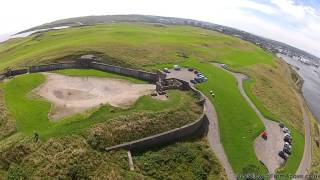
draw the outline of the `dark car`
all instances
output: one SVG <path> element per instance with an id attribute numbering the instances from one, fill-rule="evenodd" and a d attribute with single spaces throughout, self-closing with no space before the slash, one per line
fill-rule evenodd
<path id="1" fill-rule="evenodd" d="M 197 82 L 193 79 L 189 81 L 192 82 L 190 83 L 197 84 Z"/>
<path id="2" fill-rule="evenodd" d="M 284 124 L 283 123 L 279 123 L 279 127 L 282 128 L 284 128 Z"/>
<path id="3" fill-rule="evenodd" d="M 188 71 L 192 72 L 194 69 L 192 68 L 188 68 Z"/>
<path id="4" fill-rule="evenodd" d="M 283 148 L 283 152 L 284 152 L 289 155 L 291 155 L 291 149 L 285 147 Z"/>
<path id="5" fill-rule="evenodd" d="M 199 72 L 195 70 L 194 73 L 194 74 L 198 74 Z"/>
<path id="6" fill-rule="evenodd" d="M 292 147 L 293 146 L 289 145 L 289 143 L 285 144 L 284 143 L 284 148 L 287 148 L 291 150 Z"/>
<path id="7" fill-rule="evenodd" d="M 278 154 L 279 156 L 285 160 L 289 159 L 288 158 L 288 153 L 287 155 L 284 151 L 280 151 Z"/>
<path id="8" fill-rule="evenodd" d="M 292 143 L 292 138 L 289 138 L 287 135 L 285 138 L 284 136 L 284 141 L 287 142 L 291 145 Z"/>

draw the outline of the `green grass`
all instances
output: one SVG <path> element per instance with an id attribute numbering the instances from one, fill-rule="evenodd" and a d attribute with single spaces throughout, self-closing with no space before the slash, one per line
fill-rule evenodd
<path id="1" fill-rule="evenodd" d="M 254 80 L 250 79 L 251 80 L 247 80 L 243 81 L 243 86 L 245 91 L 247 95 L 259 110 L 263 116 L 271 120 L 278 122 L 280 121 L 278 117 L 277 117 L 268 110 L 267 109 L 261 101 L 253 94 L 252 87 L 254 84 Z"/>
<path id="2" fill-rule="evenodd" d="M 92 113 L 92 111 L 87 114 L 81 114 L 55 122 L 49 121 L 48 115 L 51 105 L 50 103 L 40 98 L 35 99 L 31 99 L 29 93 L 35 88 L 45 81 L 44 75 L 40 74 L 29 74 L 16 77 L 5 84 L 4 91 L 5 89 L 5 97 L 6 105 L 16 120 L 18 132 L 19 131 L 30 135 L 35 131 L 39 133 L 41 138 L 45 139 L 56 136 L 63 136 L 69 134 L 82 132 L 85 129 L 93 124 L 119 116 L 139 111 L 156 111 L 175 108 L 182 102 L 190 100 L 190 98 L 186 98 L 188 94 L 178 91 L 171 91 L 169 94 L 169 101 L 162 101 L 153 99 L 149 96 L 143 96 L 131 107 L 127 109 L 116 108 L 109 106 L 102 106 Z"/>
<path id="3" fill-rule="evenodd" d="M 253 110 L 242 96 L 239 91 L 236 83 L 236 79 L 230 74 L 208 63 L 200 63 L 194 60 L 192 60 L 182 64 L 186 66 L 190 66 L 195 68 L 207 76 L 209 80 L 207 82 L 197 85 L 197 88 L 210 98 L 210 100 L 215 106 L 218 115 L 221 140 L 227 154 L 227 156 L 232 167 L 236 173 L 241 173 L 243 168 L 249 164 L 259 167 L 261 173 L 267 173 L 266 169 L 261 165 L 256 157 L 253 146 L 253 143 L 256 137 L 264 130 L 264 126 Z M 209 94 L 212 89 L 216 96 L 214 98 Z"/>
<path id="4" fill-rule="evenodd" d="M 197 139 L 195 140 L 190 140 L 183 142 L 178 142 L 173 144 L 169 146 L 163 146 L 155 148 L 150 151 L 143 152 L 137 153 L 133 153 L 133 160 L 136 167 L 136 171 L 146 176 L 151 177 L 157 179 L 204 179 L 215 180 L 222 179 L 226 178 L 223 169 L 216 158 L 212 154 L 210 149 L 207 144 L 206 140 Z"/>
<path id="5" fill-rule="evenodd" d="M 167 63 L 177 63 L 182 62 L 186 59 L 180 55 L 183 54 L 207 61 L 218 60 L 222 63 L 226 63 L 232 66 L 237 67 L 250 65 L 258 63 L 269 64 L 273 64 L 274 59 L 273 55 L 252 44 L 233 37 L 216 32 L 188 26 L 172 26 L 158 27 L 150 24 L 134 23 L 113 23 L 93 26 L 72 28 L 47 32 L 40 35 L 35 35 L 19 40 L 2 43 L 0 47 L 0 70 L 9 66 L 26 65 L 41 61 L 48 61 L 67 56 L 71 56 L 93 52 L 97 52 L 103 56 L 111 57 L 106 60 L 133 67 L 139 67 Z"/>
<path id="6" fill-rule="evenodd" d="M 133 83 L 148 83 L 145 81 L 134 78 L 126 76 L 120 75 L 113 73 L 105 72 L 97 70 L 91 69 L 67 69 L 65 70 L 58 70 L 53 72 L 64 75 L 75 76 L 91 76 L 105 78 L 114 78 L 123 79 Z"/>

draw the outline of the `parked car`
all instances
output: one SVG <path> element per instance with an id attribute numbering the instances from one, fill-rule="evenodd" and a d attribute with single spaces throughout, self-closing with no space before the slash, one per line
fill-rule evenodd
<path id="1" fill-rule="evenodd" d="M 285 127 L 283 123 L 279 123 L 279 127 L 282 128 L 284 128 Z"/>
<path id="2" fill-rule="evenodd" d="M 289 143 L 285 142 L 284 147 L 285 148 L 287 148 L 291 150 L 292 147 Z"/>
<path id="3" fill-rule="evenodd" d="M 291 149 L 285 147 L 283 148 L 283 152 L 284 152 L 289 155 L 291 155 Z"/>
<path id="4" fill-rule="evenodd" d="M 176 70 L 181 70 L 180 66 L 178 65 L 173 65 L 173 69 Z"/>
<path id="5" fill-rule="evenodd" d="M 170 73 L 169 69 L 168 68 L 164 68 L 163 71 L 166 73 Z"/>
<path id="6" fill-rule="evenodd" d="M 279 156 L 285 160 L 289 159 L 288 158 L 288 154 L 284 153 L 286 152 L 280 151 L 278 154 Z"/>
<path id="7" fill-rule="evenodd" d="M 290 130 L 286 127 L 284 127 L 283 130 L 284 133 L 286 133 Z"/>
<path id="8" fill-rule="evenodd" d="M 203 81 L 201 77 L 200 77 L 195 77 L 194 80 L 198 83 L 204 82 Z"/>
<path id="9" fill-rule="evenodd" d="M 291 146 L 292 142 L 292 139 L 286 136 L 285 138 L 284 136 L 284 141 L 290 144 Z"/>
<path id="10" fill-rule="evenodd" d="M 188 71 L 192 72 L 194 69 L 192 68 L 188 68 Z"/>
<path id="11" fill-rule="evenodd" d="M 190 80 L 191 83 L 196 84 L 197 84 L 197 80 L 196 82 L 193 78 L 192 80 Z"/>
<path id="12" fill-rule="evenodd" d="M 287 133 L 285 133 L 284 136 L 285 138 L 287 136 L 291 138 L 291 134 Z"/>
<path id="13" fill-rule="evenodd" d="M 195 75 L 199 77 L 202 76 L 204 75 L 201 73 L 198 73 Z"/>
<path id="14" fill-rule="evenodd" d="M 194 73 L 194 74 L 198 74 L 199 72 L 195 70 Z"/>
<path id="15" fill-rule="evenodd" d="M 206 81 L 209 79 L 206 77 L 204 77 L 203 80 Z"/>

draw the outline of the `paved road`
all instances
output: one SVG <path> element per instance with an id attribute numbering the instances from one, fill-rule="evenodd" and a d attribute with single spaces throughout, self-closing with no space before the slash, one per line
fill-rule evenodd
<path id="1" fill-rule="evenodd" d="M 217 115 L 215 109 L 209 99 L 206 96 L 205 108 L 205 112 L 208 118 L 209 123 L 208 132 L 207 136 L 209 144 L 211 148 L 215 153 L 215 154 L 224 168 L 226 172 L 227 176 L 229 180 L 235 180 L 236 178 L 235 173 L 234 173 L 226 155 L 223 145 L 221 143 L 220 139 L 220 135 L 218 121 Z"/>
<path id="2" fill-rule="evenodd" d="M 204 97 L 206 98 L 205 105 L 205 114 L 207 115 L 209 123 L 207 137 L 210 148 L 212 149 L 219 161 L 225 170 L 227 175 L 228 180 L 236 180 L 236 176 L 229 162 L 225 152 L 223 146 L 220 141 L 220 135 L 218 121 L 217 114 L 213 105 L 209 99 L 205 96 Z M 167 78 L 176 78 L 181 79 L 188 82 L 195 77 L 194 73 L 189 71 L 186 69 L 181 69 L 180 71 L 170 70 L 172 72 L 167 74 Z M 189 84 L 192 86 L 193 88 L 193 84 Z"/>

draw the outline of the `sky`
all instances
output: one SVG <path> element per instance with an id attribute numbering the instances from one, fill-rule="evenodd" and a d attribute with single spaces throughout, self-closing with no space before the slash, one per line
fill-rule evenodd
<path id="1" fill-rule="evenodd" d="M 284 42 L 311 53 L 320 57 L 320 0 L 182 0 L 86 0 L 30 0 L 26 1 L 16 0 L 2 0 L 0 8 L 0 36 L 27 29 L 31 27 L 56 20 L 73 17 L 93 15 L 137 14 L 154 15 L 187 18 L 205 21 L 237 28 L 249 32 L 279 41 Z"/>

